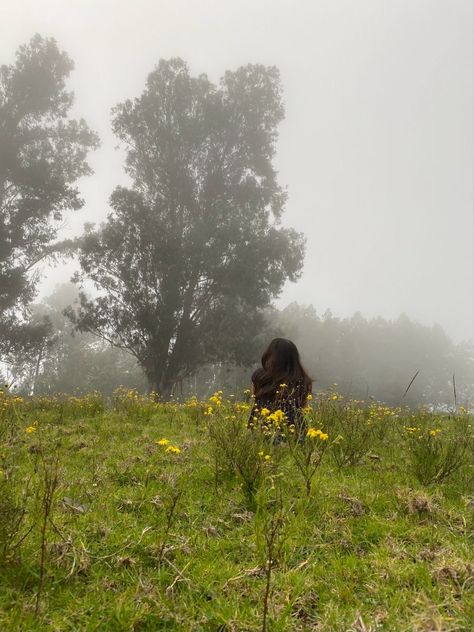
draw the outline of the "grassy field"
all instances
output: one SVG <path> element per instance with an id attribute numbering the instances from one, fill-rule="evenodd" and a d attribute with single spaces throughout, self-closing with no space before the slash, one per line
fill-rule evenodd
<path id="1" fill-rule="evenodd" d="M 207 402 L 158 403 L 132 392 L 121 391 L 107 404 L 98 396 L 23 399 L 4 393 L 0 396 L 0 631 L 188 631 L 219 632 L 242 631 L 469 631 L 473 629 L 474 578 L 473 541 L 473 419 L 463 408 L 450 415 L 392 409 L 377 404 L 347 401 L 333 391 L 315 398 L 305 413 L 308 427 L 301 442 L 279 417 L 264 411 L 254 421 L 259 429 L 247 430 L 248 394 L 238 403 L 217 393 Z"/>

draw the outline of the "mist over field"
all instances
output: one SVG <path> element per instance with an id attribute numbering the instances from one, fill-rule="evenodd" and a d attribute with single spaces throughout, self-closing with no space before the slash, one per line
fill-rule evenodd
<path id="1" fill-rule="evenodd" d="M 474 620 L 474 311 L 473 4 L 471 0 L 3 0 L 0 4 L 0 632 L 449 632 L 468 632 Z"/>
<path id="2" fill-rule="evenodd" d="M 121 383 L 168 393 L 179 388 L 207 393 L 224 380 L 229 389 L 243 388 L 270 337 L 280 334 L 295 340 L 320 390 L 336 382 L 348 393 L 398 401 L 416 371 L 420 372 L 410 392 L 415 401 L 445 402 L 453 398 L 455 383 L 466 398 L 472 388 L 473 286 L 473 4 L 467 0 L 414 2 L 379 0 L 298 2 L 166 2 L 4 1 L 0 8 L 0 60 L 4 64 L 1 93 L 1 205 L 0 297 L 3 316 L 2 374 L 27 393 L 97 389 L 108 392 Z M 85 120 L 54 139 L 37 139 L 49 125 Z M 62 314 L 83 288 L 89 302 Z M 33 97 L 43 89 L 50 100 L 46 107 Z M 31 46 L 23 60 L 16 56 L 20 46 Z M 40 329 L 45 314 L 50 320 L 50 330 Z M 76 274 L 76 289 L 67 285 Z"/>

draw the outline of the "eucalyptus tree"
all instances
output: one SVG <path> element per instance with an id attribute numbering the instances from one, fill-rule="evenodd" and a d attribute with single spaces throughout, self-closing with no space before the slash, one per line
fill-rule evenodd
<path id="1" fill-rule="evenodd" d="M 53 257 L 71 244 L 57 242 L 57 232 L 65 211 L 79 209 L 83 204 L 76 183 L 79 178 L 92 172 L 86 162 L 87 152 L 97 146 L 98 139 L 83 120 L 71 120 L 68 115 L 73 102 L 73 94 L 66 89 L 66 80 L 73 68 L 73 63 L 65 53 L 59 50 L 55 41 L 36 35 L 28 44 L 18 48 L 14 64 L 0 66 L 0 358 L 16 350 L 27 350 L 38 343 L 42 344 L 47 331 L 45 323 L 29 324 L 28 307 L 33 299 L 38 278 L 37 264 L 47 257 Z"/>
<path id="2" fill-rule="evenodd" d="M 132 185 L 116 187 L 110 199 L 111 212 L 100 228 L 89 226 L 84 236 L 80 253 L 81 272 L 75 280 L 92 279 L 99 293 L 93 300 L 82 294 L 79 308 L 68 312 L 80 330 L 88 330 L 133 354 L 142 366 L 151 388 L 167 397 L 173 386 L 207 362 L 223 360 L 243 363 L 254 357 L 252 345 L 264 325 L 262 311 L 280 291 L 286 279 L 296 280 L 303 266 L 304 238 L 294 230 L 280 225 L 286 197 L 273 164 L 278 126 L 284 115 L 280 78 L 277 68 L 251 64 L 225 73 L 217 86 L 204 75 L 192 77 L 184 60 L 162 60 L 149 76 L 142 96 L 119 104 L 113 111 L 113 130 L 126 148 L 126 170 Z"/>

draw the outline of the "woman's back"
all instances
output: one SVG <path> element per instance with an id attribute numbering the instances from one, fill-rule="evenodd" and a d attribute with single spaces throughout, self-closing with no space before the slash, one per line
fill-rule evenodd
<path id="1" fill-rule="evenodd" d="M 272 341 L 262 357 L 262 366 L 254 371 L 251 378 L 255 400 L 250 416 L 249 422 L 253 421 L 252 417 L 257 416 L 258 412 L 265 408 L 272 412 L 279 409 L 284 412 L 288 424 L 300 425 L 302 419 L 301 410 L 304 406 L 311 389 L 312 380 L 301 365 L 297 348 L 291 341 L 281 338 L 277 338 Z"/>

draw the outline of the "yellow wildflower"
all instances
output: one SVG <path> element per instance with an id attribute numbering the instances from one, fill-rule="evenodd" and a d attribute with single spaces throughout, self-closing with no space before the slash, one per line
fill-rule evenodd
<path id="1" fill-rule="evenodd" d="M 273 414 L 275 415 L 277 421 L 280 422 L 284 421 L 286 417 L 285 413 L 281 409 L 277 409 Z"/>
<path id="2" fill-rule="evenodd" d="M 269 461 L 271 459 L 271 455 L 267 455 L 269 454 L 265 455 L 264 459 L 265 461 Z"/>
<path id="3" fill-rule="evenodd" d="M 324 441 L 328 439 L 328 434 L 324 433 L 319 429 L 311 428 L 309 428 L 307 432 L 307 436 L 310 438 L 314 438 L 318 437 L 321 441 Z"/>
<path id="4" fill-rule="evenodd" d="M 178 454 L 181 452 L 180 448 L 170 445 L 164 450 L 168 453 Z"/>
<path id="5" fill-rule="evenodd" d="M 269 415 L 270 414 L 270 410 L 269 409 L 264 407 L 264 408 L 261 409 L 260 414 L 265 417 Z"/>
<path id="6" fill-rule="evenodd" d="M 30 425 L 32 426 L 28 426 L 25 430 L 25 432 L 29 434 L 34 433 L 37 429 L 36 425 Z"/>
<path id="7" fill-rule="evenodd" d="M 159 445 L 164 446 L 165 446 L 169 444 L 171 442 L 167 439 L 165 438 L 163 438 L 155 442 Z"/>

